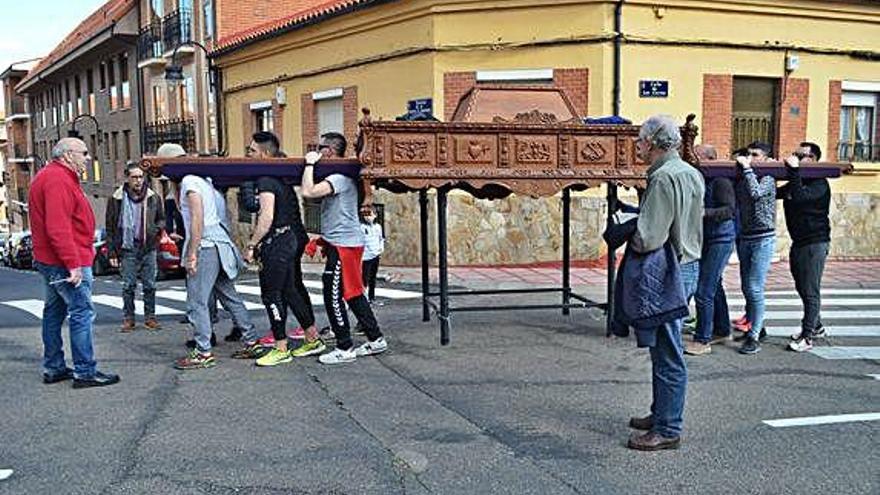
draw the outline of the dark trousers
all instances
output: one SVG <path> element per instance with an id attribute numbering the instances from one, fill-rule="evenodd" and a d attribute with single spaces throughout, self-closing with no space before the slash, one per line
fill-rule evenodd
<path id="1" fill-rule="evenodd" d="M 366 296 L 362 294 L 346 301 L 343 298 L 343 265 L 335 246 L 328 244 L 323 248 L 326 256 L 325 268 L 322 276 L 324 304 L 331 326 L 336 337 L 336 346 L 341 349 L 348 350 L 353 346 L 346 308 L 346 302 L 351 309 L 364 331 L 369 340 L 373 341 L 382 336 L 379 327 Z M 359 267 L 355 265 L 355 270 Z"/>
<path id="2" fill-rule="evenodd" d="M 155 299 L 157 271 L 157 254 L 155 249 L 133 248 L 135 249 L 122 249 L 120 254 L 123 283 L 123 315 L 125 319 L 133 319 L 135 311 L 135 295 L 138 279 L 142 280 L 145 319 L 155 318 Z"/>
<path id="3" fill-rule="evenodd" d="M 368 297 L 371 302 L 375 299 L 375 291 L 376 281 L 380 260 L 380 255 L 372 259 L 363 261 L 362 272 L 363 270 L 363 284 L 368 292 Z"/>
<path id="4" fill-rule="evenodd" d="M 275 340 L 286 339 L 287 307 L 291 309 L 300 325 L 305 329 L 314 325 L 315 319 L 309 294 L 303 283 L 301 261 L 307 240 L 299 238 L 290 231 L 268 239 L 261 244 L 260 251 L 261 268 L 259 275 L 262 301 L 266 307 Z"/>
<path id="5" fill-rule="evenodd" d="M 822 242 L 791 248 L 789 254 L 790 270 L 794 280 L 796 289 L 803 303 L 804 309 L 804 316 L 802 320 L 802 336 L 809 339 L 815 330 L 821 325 L 820 313 L 821 307 L 821 280 L 829 248 L 829 242 Z"/>

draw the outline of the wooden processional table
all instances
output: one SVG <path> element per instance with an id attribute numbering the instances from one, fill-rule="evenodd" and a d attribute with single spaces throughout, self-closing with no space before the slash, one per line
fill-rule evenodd
<path id="1" fill-rule="evenodd" d="M 571 287 L 570 230 L 571 191 L 607 184 L 607 223 L 617 208 L 617 187 L 644 187 L 647 165 L 636 157 L 635 146 L 639 125 L 588 125 L 577 123 L 559 123 L 553 116 L 535 111 L 518 115 L 511 121 L 485 123 L 372 121 L 365 109 L 366 118 L 360 124 L 362 147 L 358 158 L 319 162 L 315 169 L 316 181 L 334 172 L 361 178 L 364 184 L 364 204 L 372 204 L 372 187 L 380 187 L 395 193 L 419 192 L 423 321 L 429 321 L 432 308 L 439 319 L 441 345 L 450 342 L 450 316 L 454 312 L 559 309 L 566 315 L 573 308 L 601 308 L 610 323 L 617 252 L 609 250 L 607 258 L 607 297 L 605 302 L 594 301 L 573 292 Z M 479 198 L 496 199 L 513 194 L 536 198 L 560 195 L 562 206 L 562 283 L 560 287 L 483 290 L 450 290 L 448 279 L 447 220 L 447 195 L 451 189 L 461 189 Z M 263 175 L 281 177 L 291 184 L 299 184 L 304 163 L 302 158 L 251 160 L 243 158 L 200 158 L 186 157 L 167 159 L 148 157 L 143 160 L 142 167 L 154 175 L 178 179 L 187 174 L 211 176 L 216 186 L 234 186 Z M 480 306 L 451 305 L 451 297 L 524 294 L 532 293 L 560 293 L 559 303 Z M 691 164 L 703 166 L 706 176 L 735 176 L 735 162 L 719 161 L 699 164 L 693 148 L 698 129 L 693 123 L 695 115 L 689 115 L 682 129 L 682 157 Z M 439 288 L 431 292 L 429 279 L 428 228 L 428 189 L 437 191 L 437 209 Z M 838 177 L 852 166 L 847 163 L 815 163 L 801 166 L 802 177 Z M 759 174 L 785 179 L 786 173 L 782 162 L 766 162 L 758 170 Z"/>

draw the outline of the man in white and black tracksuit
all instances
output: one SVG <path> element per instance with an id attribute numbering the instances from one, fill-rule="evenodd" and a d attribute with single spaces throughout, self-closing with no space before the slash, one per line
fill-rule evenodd
<path id="1" fill-rule="evenodd" d="M 308 152 L 302 180 L 302 195 L 308 198 L 322 198 L 321 211 L 322 242 L 327 259 L 323 275 L 323 291 L 325 307 L 337 342 L 336 349 L 319 357 L 319 361 L 324 364 L 340 364 L 354 361 L 359 357 L 381 353 L 387 349 L 387 344 L 381 332 L 364 291 L 361 264 L 364 248 L 364 238 L 358 217 L 358 186 L 356 180 L 341 174 L 332 174 L 315 185 L 314 180 L 314 165 L 322 158 L 340 158 L 344 156 L 347 144 L 343 135 L 336 133 L 327 133 L 322 136 L 318 152 Z M 345 302 L 350 307 L 367 336 L 369 341 L 354 349 L 345 306 Z"/>

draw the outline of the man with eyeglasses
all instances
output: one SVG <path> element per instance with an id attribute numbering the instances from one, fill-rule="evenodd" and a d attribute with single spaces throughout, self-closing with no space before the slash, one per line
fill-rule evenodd
<path id="1" fill-rule="evenodd" d="M 788 183 L 777 190 L 777 198 L 782 199 L 786 223 L 792 242 L 789 254 L 790 270 L 795 283 L 795 287 L 802 301 L 804 309 L 801 331 L 793 335 L 788 347 L 794 352 L 802 352 L 812 350 L 814 338 L 824 335 L 825 331 L 820 319 L 821 297 L 821 281 L 830 243 L 830 226 L 829 213 L 831 198 L 830 184 L 826 178 L 802 179 L 799 167 L 801 163 L 813 162 L 821 160 L 821 149 L 817 144 L 810 142 L 802 142 L 795 153 L 785 160 L 788 173 Z"/>
<path id="2" fill-rule="evenodd" d="M 125 169 L 126 183 L 116 189 L 107 205 L 105 224 L 111 256 L 110 261 L 113 266 L 121 266 L 123 282 L 123 322 L 119 330 L 125 333 L 135 331 L 134 302 L 138 277 L 143 282 L 144 326 L 151 331 L 162 328 L 155 315 L 155 286 L 157 274 L 157 240 L 165 221 L 165 216 L 162 198 L 147 185 L 144 171 L 135 162 L 129 162 Z"/>
<path id="3" fill-rule="evenodd" d="M 79 180 L 92 163 L 85 142 L 75 138 L 63 138 L 52 148 L 52 160 L 38 172 L 31 184 L 29 195 L 29 208 L 35 266 L 44 279 L 45 298 L 42 323 L 43 357 L 43 383 L 50 384 L 73 379 L 73 388 L 95 387 L 112 385 L 121 381 L 118 375 L 98 371 L 93 348 L 93 320 L 95 315 L 92 299 L 93 274 L 91 269 L 95 253 L 93 246 L 95 226 L 94 214 Z M 61 330 L 64 319 L 68 319 L 70 348 L 73 356 L 74 369 L 66 367 Z"/>

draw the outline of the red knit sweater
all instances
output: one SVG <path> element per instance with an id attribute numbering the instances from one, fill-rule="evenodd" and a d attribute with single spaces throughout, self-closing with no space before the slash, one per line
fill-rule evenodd
<path id="1" fill-rule="evenodd" d="M 37 173 L 31 184 L 28 204 L 35 261 L 49 265 L 60 266 L 70 269 L 81 267 L 91 267 L 94 259 L 94 243 L 95 220 L 93 211 L 80 185 L 78 176 L 73 171 L 57 160 L 53 160 Z"/>

